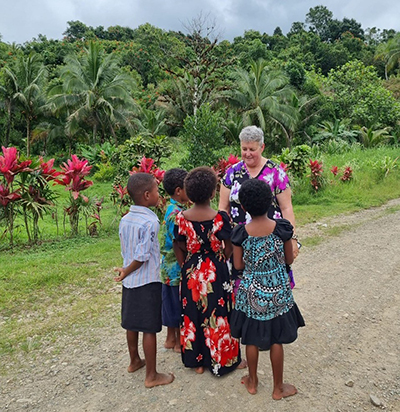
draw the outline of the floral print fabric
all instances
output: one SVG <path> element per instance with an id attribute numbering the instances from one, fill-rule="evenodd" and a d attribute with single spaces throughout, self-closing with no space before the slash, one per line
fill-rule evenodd
<path id="1" fill-rule="evenodd" d="M 161 249 L 162 256 L 161 271 L 160 276 L 162 284 L 163 283 L 170 286 L 179 286 L 180 283 L 181 269 L 176 259 L 173 249 L 174 229 L 176 222 L 176 217 L 179 212 L 184 210 L 187 208 L 171 198 L 170 203 L 166 210 L 162 227 L 163 235 L 163 241 Z"/>
<path id="2" fill-rule="evenodd" d="M 250 216 L 244 212 L 240 205 L 239 198 L 239 190 L 244 181 L 252 178 L 249 173 L 243 160 L 228 169 L 222 180 L 222 184 L 230 190 L 230 195 L 229 199 L 231 208 L 230 211 L 232 219 L 236 224 L 241 223 L 248 223 L 250 220 Z M 264 166 L 256 178 L 256 179 L 263 180 L 270 185 L 273 195 L 273 201 L 270 209 L 268 213 L 269 218 L 277 219 L 282 218 L 281 212 L 276 196 L 281 193 L 289 187 L 289 180 L 287 175 L 283 169 L 270 160 L 267 160 Z"/>
<path id="3" fill-rule="evenodd" d="M 181 333 L 182 360 L 186 367 L 207 367 L 215 376 L 221 376 L 235 369 L 240 362 L 239 341 L 231 336 L 229 321 L 233 303 L 233 286 L 230 280 L 228 268 L 224 257 L 222 240 L 230 238 L 231 227 L 228 215 L 224 212 L 218 212 L 213 220 L 201 222 L 189 221 L 180 212 L 176 218 L 177 226 L 175 226 L 176 240 L 186 242 L 187 256 L 182 268 L 181 297 L 182 310 Z"/>

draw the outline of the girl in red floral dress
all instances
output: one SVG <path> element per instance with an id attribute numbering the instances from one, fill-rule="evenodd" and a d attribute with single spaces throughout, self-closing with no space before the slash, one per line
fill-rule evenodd
<path id="1" fill-rule="evenodd" d="M 195 204 L 192 208 L 177 215 L 175 230 L 176 247 L 174 248 L 178 262 L 182 267 L 181 299 L 182 311 L 181 327 L 180 332 L 181 338 L 182 360 L 186 367 L 195 368 L 197 373 L 203 373 L 206 367 L 215 375 L 221 376 L 235 369 L 241 362 L 239 341 L 231 336 L 229 321 L 233 303 L 233 285 L 230 278 L 226 260 L 232 254 L 232 246 L 230 241 L 231 227 L 228 215 L 224 212 L 218 212 L 211 208 L 210 203 L 215 193 L 218 178 L 210 167 L 199 167 L 191 171 L 185 179 L 184 185 L 188 197 Z"/>

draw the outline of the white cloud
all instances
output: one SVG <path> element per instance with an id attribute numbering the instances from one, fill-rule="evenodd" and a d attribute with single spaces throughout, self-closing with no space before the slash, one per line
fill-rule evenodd
<path id="1" fill-rule="evenodd" d="M 119 25 L 134 28 L 147 22 L 157 27 L 167 30 L 184 30 L 184 24 L 196 17 L 201 12 L 215 18 L 224 38 L 231 40 L 236 36 L 242 36 L 245 30 L 253 29 L 271 34 L 278 25 L 286 34 L 294 21 L 305 22 L 305 17 L 311 7 L 315 7 L 319 2 L 315 0 L 172 0 L 32 0 L 8 0 L 7 7 L 3 6 L 0 15 L 0 33 L 4 41 L 22 43 L 31 39 L 41 33 L 50 38 L 60 38 L 67 27 L 67 21 L 78 20 L 89 26 L 110 26 Z M 362 24 L 363 28 L 373 27 L 400 30 L 400 1 L 384 0 L 377 2 L 373 0 L 324 0 L 326 7 L 333 12 L 334 17 L 340 20 L 345 17 L 352 18 Z"/>

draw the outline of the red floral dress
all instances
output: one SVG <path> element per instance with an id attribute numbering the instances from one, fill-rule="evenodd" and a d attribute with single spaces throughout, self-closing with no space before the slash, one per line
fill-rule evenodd
<path id="1" fill-rule="evenodd" d="M 229 272 L 223 253 L 222 240 L 230 238 L 231 228 L 228 215 L 224 212 L 218 212 L 213 220 L 198 222 L 187 220 L 181 212 L 177 216 L 175 229 L 176 233 L 175 237 L 177 241 L 185 241 L 188 254 L 182 270 L 181 299 L 182 310 L 181 335 L 182 360 L 185 366 L 194 368 L 203 366 L 209 368 L 214 375 L 221 376 L 235 369 L 241 361 L 239 341 L 231 336 L 229 321 L 233 303 L 233 285 L 230 279 Z"/>

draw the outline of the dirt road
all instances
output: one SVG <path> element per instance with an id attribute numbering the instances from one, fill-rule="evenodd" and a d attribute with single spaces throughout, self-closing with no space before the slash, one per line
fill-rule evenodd
<path id="1" fill-rule="evenodd" d="M 297 285 L 293 292 L 307 325 L 299 331 L 299 340 L 285 347 L 285 379 L 296 385 L 299 392 L 296 396 L 280 401 L 273 401 L 271 397 L 271 371 L 268 352 L 260 353 L 259 374 L 260 384 L 258 394 L 252 397 L 239 382 L 244 371 L 237 371 L 223 378 L 216 378 L 207 373 L 198 375 L 182 366 L 179 355 L 163 349 L 164 331 L 159 336 L 158 362 L 160 371 L 172 371 L 176 377 L 172 385 L 150 389 L 144 389 L 144 369 L 132 374 L 126 373 L 127 361 L 125 335 L 118 323 L 119 308 L 116 304 L 104 311 L 104 327 L 85 329 L 60 338 L 23 367 L 0 378 L 0 411 L 70 412 L 127 411 L 178 411 L 182 412 L 219 411 L 315 412 L 330 411 L 375 411 L 381 408 L 391 411 L 400 411 L 400 211 L 388 213 L 388 208 L 400 205 L 400 199 L 382 207 L 309 225 L 298 230 L 300 237 L 323 235 L 325 230 L 333 225 L 348 225 L 339 235 L 325 239 L 316 247 L 303 248 L 294 266 Z"/>

